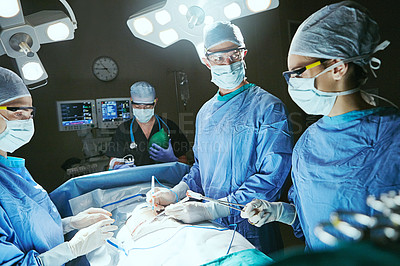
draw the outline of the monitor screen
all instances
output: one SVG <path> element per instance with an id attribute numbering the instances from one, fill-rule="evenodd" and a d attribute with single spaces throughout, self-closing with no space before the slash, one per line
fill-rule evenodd
<path id="1" fill-rule="evenodd" d="M 99 116 L 98 127 L 101 128 L 116 128 L 125 121 L 129 120 L 132 116 L 130 98 L 107 98 L 103 99 L 96 99 L 97 113 L 98 118 Z"/>
<path id="2" fill-rule="evenodd" d="M 71 131 L 92 128 L 96 127 L 97 123 L 95 109 L 95 100 L 78 100 L 74 101 L 57 101 L 57 109 L 59 125 L 59 131 Z"/>

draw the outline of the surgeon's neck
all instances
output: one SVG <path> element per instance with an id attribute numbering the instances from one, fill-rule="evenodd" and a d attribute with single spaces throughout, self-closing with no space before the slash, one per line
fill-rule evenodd
<path id="1" fill-rule="evenodd" d="M 7 152 L 0 150 L 0 155 L 4 157 L 5 158 L 7 158 Z"/>
<path id="2" fill-rule="evenodd" d="M 222 97 L 223 96 L 232 92 L 238 89 L 244 85 L 249 83 L 245 78 L 238 86 L 233 89 L 229 90 L 225 89 L 219 87 L 219 93 Z"/>
<path id="3" fill-rule="evenodd" d="M 369 109 L 374 108 L 376 107 L 371 105 L 370 105 L 364 101 L 362 97 L 360 92 L 355 92 L 357 93 L 350 94 L 348 95 L 338 96 L 334 105 L 331 111 L 327 116 L 332 117 L 344 114 L 352 111 Z"/>

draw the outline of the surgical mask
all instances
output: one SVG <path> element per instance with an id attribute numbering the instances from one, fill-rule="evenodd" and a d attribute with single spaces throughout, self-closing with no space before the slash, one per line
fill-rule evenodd
<path id="1" fill-rule="evenodd" d="M 5 130 L 0 134 L 0 150 L 11 153 L 13 152 L 30 141 L 34 133 L 34 124 L 33 119 L 19 120 L 8 120 L 3 116 L 0 115 L 6 122 L 7 126 Z"/>
<path id="2" fill-rule="evenodd" d="M 133 108 L 133 113 L 135 117 L 139 122 L 143 123 L 147 123 L 151 118 L 154 114 L 154 108 L 150 109 L 139 109 Z"/>
<path id="3" fill-rule="evenodd" d="M 319 76 L 327 72 L 341 64 L 343 64 L 343 60 L 327 68 L 316 76 L 312 78 L 290 78 L 288 84 L 289 82 L 288 90 L 289 94 L 294 102 L 307 114 L 320 115 L 328 115 L 331 111 L 333 107 L 338 96 L 352 94 L 360 90 L 359 88 L 341 92 L 325 92 L 318 90 L 315 86 L 315 79 Z"/>
<path id="4" fill-rule="evenodd" d="M 242 60 L 229 65 L 217 65 L 211 66 L 211 73 L 212 77 L 211 81 L 220 88 L 224 89 L 229 90 L 233 89 L 240 85 L 243 81 L 245 77 L 245 65 L 243 60 Z"/>

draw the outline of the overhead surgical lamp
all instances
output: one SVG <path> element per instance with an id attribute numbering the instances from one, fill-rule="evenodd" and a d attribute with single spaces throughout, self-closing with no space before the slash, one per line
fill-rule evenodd
<path id="1" fill-rule="evenodd" d="M 195 46 L 200 58 L 204 56 L 203 31 L 204 26 L 212 23 L 215 21 L 230 21 L 234 19 L 241 18 L 278 7 L 280 0 L 166 0 L 149 7 L 129 17 L 127 24 L 134 36 L 164 48 L 180 40 L 185 39 L 191 41 Z"/>
<path id="2" fill-rule="evenodd" d="M 77 29 L 77 23 L 73 12 L 66 0 L 60 0 L 68 12 L 70 17 L 61 11 L 53 10 L 44 10 L 24 17 L 21 6 L 20 0 L 0 0 L 0 56 L 6 54 L 15 60 L 20 75 L 24 82 L 31 90 L 46 84 L 48 76 L 37 54 L 41 44 L 74 39 L 74 30 Z"/>

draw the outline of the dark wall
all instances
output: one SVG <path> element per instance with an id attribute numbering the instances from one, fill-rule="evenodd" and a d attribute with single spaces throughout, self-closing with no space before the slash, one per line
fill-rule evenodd
<path id="1" fill-rule="evenodd" d="M 147 0 L 84 0 L 69 0 L 78 21 L 78 28 L 72 41 L 46 44 L 42 46 L 38 53 L 49 76 L 48 85 L 33 91 L 34 105 L 38 107 L 38 113 L 35 120 L 36 132 L 31 142 L 19 150 L 14 155 L 26 157 L 28 167 L 35 179 L 49 192 L 65 181 L 64 172 L 60 167 L 65 160 L 71 157 L 83 157 L 81 140 L 75 132 L 58 132 L 55 102 L 59 100 L 92 99 L 108 97 L 129 97 L 129 88 L 132 83 L 139 80 L 146 80 L 155 85 L 159 102 L 156 112 L 167 116 L 180 124 L 189 139 L 193 141 L 195 116 L 202 104 L 215 94 L 217 88 L 211 83 L 209 70 L 201 63 L 192 44 L 186 41 L 181 41 L 167 48 L 161 48 L 136 38 L 131 33 L 126 24 L 128 17 L 144 7 L 156 2 Z M 242 29 L 249 52 L 246 59 L 248 80 L 259 85 L 282 100 L 287 105 L 297 138 L 305 128 L 304 123 L 304 115 L 292 101 L 287 93 L 287 87 L 281 75 L 282 71 L 286 70 L 286 60 L 289 43 L 288 21 L 301 21 L 318 9 L 327 4 L 336 1 L 310 0 L 296 1 L 282 0 L 277 9 L 233 21 Z M 377 55 L 382 61 L 382 66 L 378 72 L 378 79 L 369 81 L 366 86 L 380 88 L 380 94 L 400 105 L 400 93 L 398 89 L 399 75 L 399 27 L 396 17 L 388 14 L 396 14 L 399 8 L 396 0 L 375 1 L 369 0 L 360 2 L 369 8 L 381 27 L 382 40 L 387 39 L 393 43 L 385 50 Z M 94 59 L 103 55 L 110 56 L 116 60 L 120 69 L 119 76 L 112 82 L 101 82 L 93 76 L 91 66 Z M 180 114 L 177 111 L 173 70 L 184 70 L 188 76 L 191 96 L 186 110 L 180 105 Z M 22 2 L 25 15 L 45 9 L 64 9 L 57 0 L 39 1 L 26 0 Z M 6 56 L 1 56 L 0 65 L 12 68 L 10 61 Z"/>

